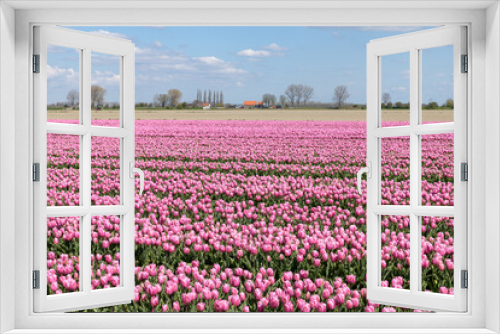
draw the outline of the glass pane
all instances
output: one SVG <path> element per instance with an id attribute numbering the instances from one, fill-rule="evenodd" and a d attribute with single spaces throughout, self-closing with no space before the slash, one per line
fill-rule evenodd
<path id="1" fill-rule="evenodd" d="M 47 134 L 47 206 L 72 206 L 79 205 L 79 187 L 80 183 L 79 174 L 79 154 L 80 150 L 79 141 L 80 137 L 75 135 L 53 134 Z"/>
<path id="2" fill-rule="evenodd" d="M 383 127 L 390 126 L 410 125 L 410 112 L 409 108 L 410 94 L 410 73 L 409 52 L 405 52 L 397 54 L 381 56 L 381 67 L 380 71 L 381 81 L 381 117 Z"/>
<path id="3" fill-rule="evenodd" d="M 421 135 L 422 163 L 422 195 L 421 197 L 422 205 L 445 206 L 454 206 L 454 133 L 448 134 L 426 135 Z"/>
<path id="4" fill-rule="evenodd" d="M 439 47 L 421 50 L 422 86 L 421 102 L 422 104 L 422 123 L 454 122 L 454 72 L 453 45 Z"/>
<path id="5" fill-rule="evenodd" d="M 454 219 L 450 217 L 421 217 L 422 243 L 421 249 L 422 263 L 422 274 L 421 291 L 427 291 L 436 293 L 449 294 L 453 295 L 454 291 Z"/>
<path id="6" fill-rule="evenodd" d="M 410 205 L 410 136 L 404 136 L 402 137 L 395 137 L 381 138 L 381 205 Z"/>
<path id="7" fill-rule="evenodd" d="M 80 88 L 80 58 L 81 50 L 52 45 L 47 45 L 47 122 L 78 124 L 79 120 Z"/>
<path id="8" fill-rule="evenodd" d="M 91 205 L 120 205 L 120 139 L 107 137 L 92 137 L 91 142 L 91 167 L 92 171 L 91 196 Z"/>
<path id="9" fill-rule="evenodd" d="M 58 294 L 79 291 L 79 233 L 80 217 L 51 217 L 47 219 L 47 294 Z"/>
<path id="10" fill-rule="evenodd" d="M 116 287 L 120 286 L 120 216 L 109 215 L 111 216 L 93 216 L 91 220 L 91 235 L 92 239 L 91 250 L 92 275 L 91 280 L 91 289 L 103 289 Z"/>
<path id="11" fill-rule="evenodd" d="M 410 271 L 410 220 L 408 216 L 381 216 L 381 286 L 402 289 L 409 289 Z"/>
<path id="12" fill-rule="evenodd" d="M 120 126 L 120 90 L 121 76 L 120 65 L 121 57 L 117 56 L 104 54 L 100 53 L 92 52 L 91 57 L 91 66 L 92 70 L 91 77 L 91 101 L 92 105 L 91 116 L 91 125 L 118 127 Z"/>

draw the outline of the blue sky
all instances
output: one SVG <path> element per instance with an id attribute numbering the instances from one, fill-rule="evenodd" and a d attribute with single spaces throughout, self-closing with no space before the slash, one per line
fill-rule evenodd
<path id="1" fill-rule="evenodd" d="M 197 89 L 223 90 L 225 102 L 242 104 L 244 100 L 261 100 L 263 94 L 270 93 L 279 97 L 290 83 L 303 84 L 314 88 L 313 101 L 331 102 L 335 85 L 346 85 L 350 93 L 349 103 L 366 103 L 366 45 L 370 40 L 425 29 L 429 27 L 68 27 L 73 29 L 129 39 L 136 45 L 136 102 L 152 102 L 155 93 L 164 93 L 175 87 L 183 92 L 183 101 L 195 100 Z M 435 101 L 441 104 L 448 98 L 453 98 L 452 47 L 442 47 L 435 50 L 425 50 L 422 62 L 423 80 L 423 102 Z M 59 52 L 56 47 L 49 49 L 49 87 L 48 102 L 65 101 L 69 87 L 77 87 L 78 77 L 78 55 L 75 51 Z M 406 103 L 409 99 L 409 55 L 385 56 L 382 61 L 382 90 L 390 93 L 392 102 L 400 101 Z M 118 89 L 119 75 L 115 59 L 96 54 L 92 59 L 92 82 L 106 87 L 108 91 L 105 99 L 109 102 L 118 102 Z"/>

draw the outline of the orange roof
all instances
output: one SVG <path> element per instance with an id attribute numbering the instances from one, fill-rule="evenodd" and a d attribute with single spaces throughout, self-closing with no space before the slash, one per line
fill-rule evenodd
<path id="1" fill-rule="evenodd" d="M 202 105 L 203 107 L 208 106 L 210 106 L 210 103 L 203 103 Z"/>
<path id="2" fill-rule="evenodd" d="M 263 105 L 263 102 L 256 102 L 256 105 Z"/>
<path id="3" fill-rule="evenodd" d="M 244 106 L 255 106 L 256 104 L 256 102 L 254 101 L 244 101 Z"/>

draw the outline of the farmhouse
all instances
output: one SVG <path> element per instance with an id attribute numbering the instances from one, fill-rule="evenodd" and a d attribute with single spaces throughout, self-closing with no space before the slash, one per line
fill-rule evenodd
<path id="1" fill-rule="evenodd" d="M 210 109 L 211 107 L 210 103 L 204 103 L 202 104 L 203 110 L 205 110 Z"/>
<path id="2" fill-rule="evenodd" d="M 244 101 L 244 108 L 262 108 L 263 106 L 263 102 L 261 101 Z"/>

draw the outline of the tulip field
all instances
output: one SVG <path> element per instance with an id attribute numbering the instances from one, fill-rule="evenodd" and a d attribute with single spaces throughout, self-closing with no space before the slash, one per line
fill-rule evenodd
<path id="1" fill-rule="evenodd" d="M 366 184 L 363 180 L 362 196 L 356 190 L 356 172 L 366 164 L 366 122 L 288 121 L 136 120 L 136 166 L 145 172 L 145 192 L 139 196 L 139 177 L 136 178 L 135 210 L 135 298 L 130 304 L 94 309 L 86 312 L 419 312 L 414 310 L 371 303 L 366 296 Z M 78 292 L 79 272 L 79 217 L 47 218 L 47 294 Z M 453 294 L 453 217 L 422 217 L 422 289 L 437 293 Z M 48 134 L 47 139 L 47 206 L 79 205 L 79 136 Z M 453 134 L 422 136 L 422 205 L 453 206 Z M 382 286 L 409 290 L 410 224 L 407 216 L 381 216 L 381 238 Z M 92 289 L 113 288 L 120 285 L 120 216 L 97 216 L 92 218 Z M 94 137 L 92 141 L 92 205 L 117 205 L 120 200 L 120 144 L 118 139 Z M 409 204 L 409 137 L 394 137 L 382 139 L 382 204 L 398 205 Z M 99 121 L 101 125 L 110 125 L 113 121 Z"/>

